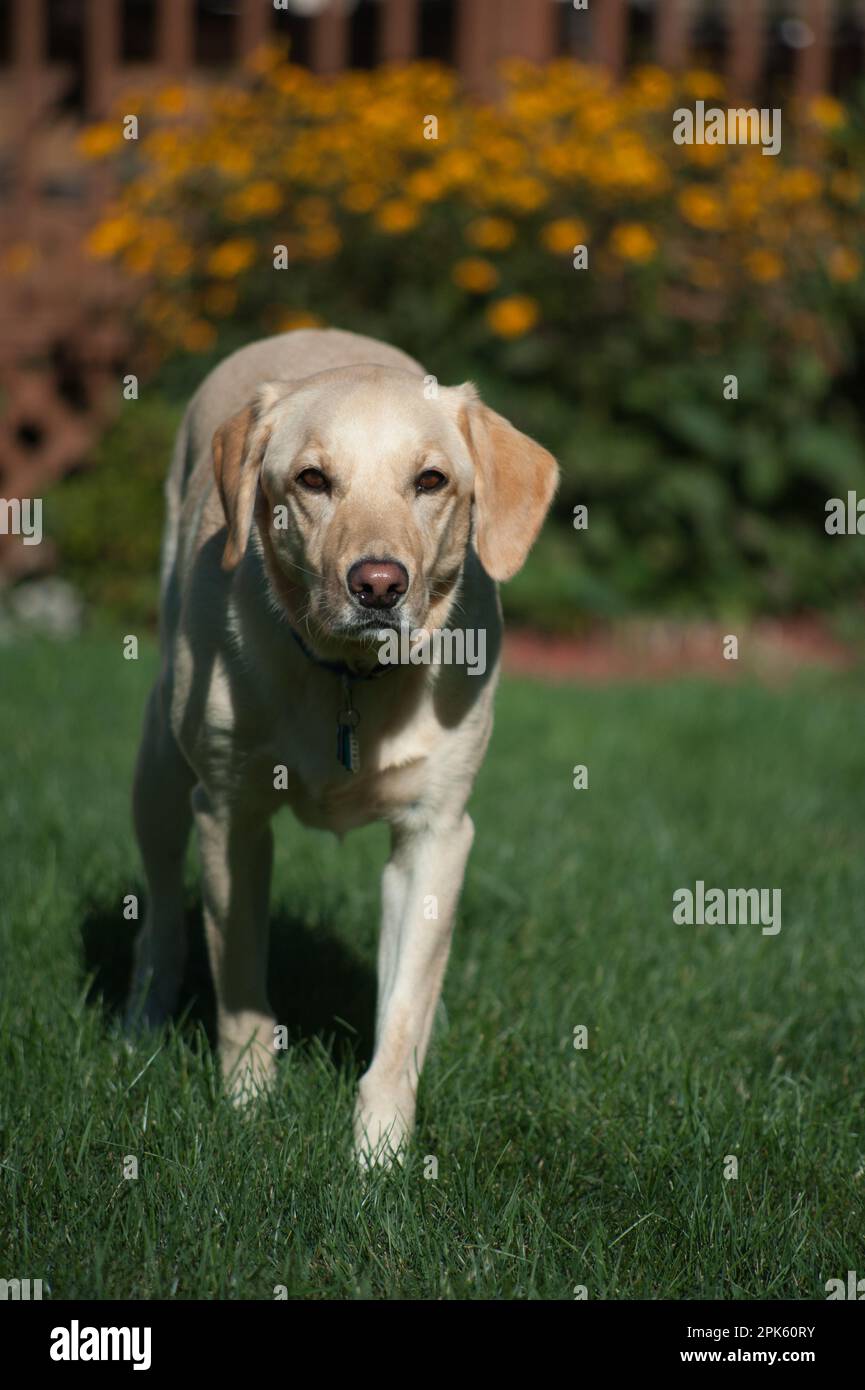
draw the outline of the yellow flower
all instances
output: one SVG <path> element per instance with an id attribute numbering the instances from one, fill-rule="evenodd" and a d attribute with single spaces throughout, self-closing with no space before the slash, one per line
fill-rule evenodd
<path id="1" fill-rule="evenodd" d="M 156 263 L 156 248 L 152 242 L 140 241 L 125 250 L 122 257 L 123 266 L 133 275 L 149 275 L 154 268 Z"/>
<path id="2" fill-rule="evenodd" d="M 310 226 L 303 236 L 303 251 L 308 258 L 320 260 L 327 259 L 336 254 L 339 250 L 342 244 L 341 236 L 337 228 L 331 224 Z"/>
<path id="3" fill-rule="evenodd" d="M 252 171 L 252 151 L 237 146 L 223 145 L 214 161 L 217 168 L 224 176 L 241 178 L 246 176 Z"/>
<path id="4" fill-rule="evenodd" d="M 379 209 L 376 215 L 376 221 L 381 230 L 389 234 L 401 234 L 411 230 L 416 226 L 419 220 L 419 212 L 415 205 L 403 199 L 391 199 L 383 204 Z"/>
<path id="5" fill-rule="evenodd" d="M 783 274 L 784 268 L 780 257 L 773 251 L 763 248 L 759 248 L 750 252 L 745 258 L 745 266 L 751 278 L 760 283 L 769 283 L 779 280 Z"/>
<path id="6" fill-rule="evenodd" d="M 285 310 L 278 317 L 275 324 L 276 332 L 287 332 L 305 328 L 316 328 L 322 326 L 323 320 L 313 313 L 301 310 Z"/>
<path id="7" fill-rule="evenodd" d="M 695 227 L 706 230 L 716 229 L 723 224 L 723 209 L 717 194 L 702 185 L 690 185 L 683 189 L 678 198 L 678 206 L 685 220 Z"/>
<path id="8" fill-rule="evenodd" d="M 480 249 L 491 250 L 503 250 L 511 245 L 515 237 L 515 229 L 513 223 L 505 219 L 496 217 L 482 217 L 474 220 L 466 229 L 466 240 Z"/>
<path id="9" fill-rule="evenodd" d="M 862 184 L 860 179 L 850 171 L 844 170 L 834 174 L 830 183 L 832 193 L 840 200 L 852 204 L 859 203 L 862 193 Z"/>
<path id="10" fill-rule="evenodd" d="M 282 96 L 293 96 L 301 94 L 310 79 L 310 75 L 300 66 L 286 63 L 269 73 L 269 81 Z"/>
<path id="11" fill-rule="evenodd" d="M 596 94 L 580 111 L 583 126 L 588 135 L 601 135 L 615 125 L 619 115 L 618 107 L 612 99 Z"/>
<path id="12" fill-rule="evenodd" d="M 181 343 L 186 350 L 193 353 L 207 351 L 214 343 L 216 339 L 216 332 L 212 325 L 205 320 L 193 320 L 185 326 L 181 334 Z"/>
<path id="13" fill-rule="evenodd" d="M 160 128 L 145 136 L 142 142 L 143 153 L 155 166 L 159 177 L 165 182 L 180 178 L 200 162 L 199 152 L 187 135 L 182 140 L 177 129 Z"/>
<path id="14" fill-rule="evenodd" d="M 497 301 L 489 306 L 486 312 L 487 321 L 494 332 L 499 336 L 505 338 L 514 338 L 522 336 L 534 328 L 540 317 L 539 306 L 533 298 L 523 295 L 514 295 Z"/>
<path id="15" fill-rule="evenodd" d="M 283 199 L 282 192 L 278 184 L 271 180 L 260 180 L 251 183 L 233 193 L 226 201 L 225 210 L 230 220 L 241 221 L 258 216 L 265 216 L 275 213 L 281 206 Z"/>
<path id="16" fill-rule="evenodd" d="M 809 104 L 808 113 L 813 121 L 825 130 L 832 130 L 844 126 L 846 122 L 846 112 L 844 106 L 838 100 L 827 94 L 823 94 L 813 98 Z"/>
<path id="17" fill-rule="evenodd" d="M 225 317 L 233 312 L 237 303 L 237 292 L 233 287 L 221 284 L 209 286 L 204 295 L 204 307 L 207 313 L 215 317 Z"/>
<path id="18" fill-rule="evenodd" d="M 541 244 L 553 254 L 572 254 L 575 246 L 585 244 L 588 236 L 588 228 L 582 220 L 577 218 L 561 218 L 546 224 L 540 235 Z"/>
<path id="19" fill-rule="evenodd" d="M 370 212 L 378 201 L 380 189 L 374 184 L 369 182 L 351 184 L 345 189 L 341 200 L 345 208 L 352 212 L 361 214 Z"/>
<path id="20" fill-rule="evenodd" d="M 460 288 L 473 293 L 485 293 L 495 287 L 499 280 L 499 275 L 496 269 L 489 261 L 475 257 L 468 257 L 457 262 L 452 271 L 452 277 L 454 281 Z"/>
<path id="21" fill-rule="evenodd" d="M 445 187 L 463 188 L 475 182 L 481 173 L 481 162 L 477 155 L 469 150 L 450 150 L 435 163 L 435 170 Z"/>
<path id="22" fill-rule="evenodd" d="M 493 190 L 496 200 L 519 212 L 531 212 L 537 210 L 548 198 L 547 189 L 541 181 L 531 176 L 499 179 L 494 185 Z"/>
<path id="23" fill-rule="evenodd" d="M 120 121 L 114 122 L 103 122 L 89 127 L 80 134 L 77 140 L 77 148 L 84 157 L 90 159 L 101 159 L 114 152 L 122 142 L 122 133 Z"/>
<path id="24" fill-rule="evenodd" d="M 724 94 L 724 83 L 716 73 L 707 70 L 695 69 L 685 74 L 682 83 L 684 91 L 690 96 L 697 99 L 719 97 Z"/>
<path id="25" fill-rule="evenodd" d="M 819 196 L 821 188 L 821 181 L 818 175 L 810 169 L 803 167 L 798 167 L 784 171 L 780 176 L 779 183 L 779 194 L 783 200 L 792 203 L 797 203 L 811 201 Z"/>
<path id="26" fill-rule="evenodd" d="M 512 171 L 519 168 L 524 158 L 524 149 L 518 140 L 502 134 L 494 134 L 484 140 L 483 153 L 486 159 L 503 170 Z"/>
<path id="27" fill-rule="evenodd" d="M 573 142 L 554 143 L 546 143 L 537 150 L 537 167 L 554 178 L 570 181 L 582 172 L 587 163 L 585 148 L 574 146 Z"/>
<path id="28" fill-rule="evenodd" d="M 121 214 L 107 219 L 91 230 L 85 241 L 86 248 L 90 255 L 98 259 L 106 259 L 110 258 L 129 245 L 136 235 L 137 225 L 133 218 L 126 214 Z"/>
<path id="29" fill-rule="evenodd" d="M 598 159 L 595 176 L 597 183 L 613 187 L 638 189 L 642 191 L 656 191 L 664 186 L 669 179 L 665 165 L 653 155 L 641 138 L 629 132 L 621 132 L 613 136 Z"/>
<path id="30" fill-rule="evenodd" d="M 252 100 L 249 92 L 237 89 L 217 88 L 213 91 L 211 99 L 213 112 L 217 117 L 226 118 L 230 122 L 234 122 L 252 113 Z"/>
<path id="31" fill-rule="evenodd" d="M 829 258 L 828 267 L 831 278 L 837 282 L 848 283 L 859 278 L 862 273 L 862 262 L 857 253 L 846 247 L 839 246 L 834 248 Z"/>
<path id="32" fill-rule="evenodd" d="M 233 238 L 223 243 L 211 252 L 206 266 L 210 274 L 221 279 L 232 279 L 247 269 L 254 261 L 256 249 L 254 241 L 249 238 Z"/>
<path id="33" fill-rule="evenodd" d="M 621 223 L 614 228 L 611 239 L 611 248 L 620 259 L 644 265 L 656 256 L 658 244 L 656 238 L 642 223 Z"/>
<path id="34" fill-rule="evenodd" d="M 477 176 L 479 168 L 479 162 L 477 156 L 471 151 L 464 149 L 452 149 L 439 160 L 437 170 L 442 179 L 457 186 L 468 184 L 474 181 Z"/>
<path id="35" fill-rule="evenodd" d="M 429 169 L 420 169 L 412 173 L 406 181 L 406 190 L 414 198 L 422 202 L 434 202 L 441 198 L 444 192 L 444 183 L 435 172 Z"/>
<path id="36" fill-rule="evenodd" d="M 280 45 L 275 42 L 263 44 L 247 57 L 245 64 L 249 71 L 261 74 L 271 74 L 280 68 L 284 59 L 284 54 Z"/>
<path id="37" fill-rule="evenodd" d="M 670 103 L 673 91 L 673 83 L 669 74 L 663 69 L 652 66 L 642 66 L 633 72 L 627 94 L 641 107 L 651 110 L 661 110 Z"/>
<path id="38" fill-rule="evenodd" d="M 743 223 L 747 223 L 754 220 L 760 212 L 761 206 L 761 196 L 759 190 L 746 180 L 737 180 L 730 184 L 728 197 L 731 214 L 736 221 Z"/>
<path id="39" fill-rule="evenodd" d="M 186 91 L 183 87 L 176 85 L 171 85 L 160 90 L 156 95 L 154 103 L 156 111 L 161 114 L 174 116 L 183 114 L 187 107 L 188 96 Z"/>
<path id="40" fill-rule="evenodd" d="M 719 163 L 725 158 L 725 148 L 720 145 L 694 143 L 681 148 L 688 162 L 701 168 L 710 167 Z"/>

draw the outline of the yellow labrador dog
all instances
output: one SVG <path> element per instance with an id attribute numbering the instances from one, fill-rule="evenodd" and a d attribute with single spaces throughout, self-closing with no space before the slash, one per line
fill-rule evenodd
<path id="1" fill-rule="evenodd" d="M 358 1088 L 354 1140 L 361 1163 L 392 1161 L 413 1127 L 417 1087 L 449 952 L 453 920 L 474 830 L 465 806 L 490 735 L 501 631 L 496 584 L 520 569 L 543 521 L 558 479 L 552 455 L 482 404 L 472 386 L 440 387 L 415 361 L 387 345 L 342 331 L 302 330 L 254 343 L 224 360 L 197 390 L 180 427 L 168 481 L 161 592 L 161 671 L 148 705 L 135 780 L 134 815 L 149 891 L 146 919 L 136 942 L 129 1020 L 156 1026 L 175 1009 L 184 964 L 183 861 L 189 829 L 194 820 L 202 864 L 205 929 L 216 995 L 222 1070 L 231 1093 L 241 1100 L 267 1083 L 275 1066 L 275 1026 L 266 989 L 273 814 L 287 804 L 303 824 L 342 833 L 381 818 L 391 827 L 392 851 L 383 876 L 375 1050 Z M 441 659 L 383 665 L 379 657 L 387 634 L 444 632 L 450 626 L 486 637 L 486 671 L 441 660 L 445 647 L 410 647 Z"/>

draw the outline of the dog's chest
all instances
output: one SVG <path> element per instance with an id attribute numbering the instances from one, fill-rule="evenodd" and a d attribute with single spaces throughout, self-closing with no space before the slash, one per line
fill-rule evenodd
<path id="1" fill-rule="evenodd" d="M 421 799 L 428 781 L 427 766 L 444 733 L 431 710 L 420 710 L 407 728 L 393 729 L 358 702 L 358 719 L 352 726 L 355 743 L 355 772 L 344 765 L 344 740 L 340 741 L 340 707 L 294 712 L 280 718 L 271 734 L 263 761 L 273 770 L 274 800 L 288 805 L 302 823 L 341 834 L 376 820 L 401 818 Z"/>

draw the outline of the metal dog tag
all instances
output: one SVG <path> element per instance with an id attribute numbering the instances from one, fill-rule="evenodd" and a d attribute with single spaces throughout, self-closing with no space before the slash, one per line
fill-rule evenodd
<path id="1" fill-rule="evenodd" d="M 337 759 L 346 770 L 354 775 L 360 767 L 359 740 L 356 730 L 359 723 L 359 715 L 352 704 L 350 683 L 343 678 L 342 684 L 345 701 L 345 707 L 338 715 L 337 742 Z"/>

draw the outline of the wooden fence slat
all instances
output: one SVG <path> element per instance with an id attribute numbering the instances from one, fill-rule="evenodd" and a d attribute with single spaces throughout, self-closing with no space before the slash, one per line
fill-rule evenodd
<path id="1" fill-rule="evenodd" d="M 607 68 L 614 80 L 618 80 L 622 72 L 626 50 L 627 30 L 627 0 L 604 0 L 603 4 L 594 8 L 594 60 Z"/>
<path id="2" fill-rule="evenodd" d="M 245 59 L 267 42 L 270 25 L 270 18 L 273 13 L 272 0 L 243 0 L 238 16 L 237 43 L 240 58 Z"/>
<path id="3" fill-rule="evenodd" d="M 686 65 L 690 48 L 691 30 L 693 11 L 691 0 L 659 0 L 655 24 L 655 47 L 658 64 L 666 69 L 676 71 L 682 68 Z"/>
<path id="4" fill-rule="evenodd" d="M 316 73 L 327 75 L 338 72 L 347 66 L 349 53 L 349 30 L 347 9 L 342 0 L 329 0 L 325 7 L 312 21 L 311 50 L 311 66 Z"/>
<path id="5" fill-rule="evenodd" d="M 47 45 L 47 34 L 45 0 L 15 0 L 13 11 L 12 34 L 13 61 L 16 67 L 33 69 L 42 65 L 45 60 Z"/>
<path id="6" fill-rule="evenodd" d="M 43 97 L 42 87 L 44 82 L 47 53 L 47 27 L 44 0 L 15 0 L 12 21 L 12 53 L 15 77 L 15 94 L 17 113 L 12 180 L 14 192 L 11 211 L 18 234 L 23 234 L 28 225 L 35 198 L 34 162 L 32 158 L 32 145 L 34 128 Z"/>
<path id="7" fill-rule="evenodd" d="M 12 54 L 17 83 L 18 114 L 22 125 L 26 125 L 35 114 L 40 102 L 39 81 L 47 59 L 47 31 L 45 5 L 44 0 L 15 0 L 12 21 Z"/>
<path id="8" fill-rule="evenodd" d="M 751 96 L 756 88 L 763 67 L 767 33 L 767 19 L 764 0 L 733 0 L 728 20 L 726 75 L 731 96 L 743 99 Z"/>
<path id="9" fill-rule="evenodd" d="M 410 61 L 419 55 L 420 19 L 419 0 L 382 0 L 381 60 L 386 63 L 398 63 Z"/>
<path id="10" fill-rule="evenodd" d="M 159 0 L 157 49 L 159 62 L 172 76 L 179 77 L 185 75 L 192 65 L 194 58 L 194 29 L 195 17 L 194 0 Z"/>
<path id="11" fill-rule="evenodd" d="M 550 60 L 554 53 L 558 8 L 555 0 L 509 0 L 508 4 L 502 6 L 502 23 L 500 51 L 502 56 L 518 55 L 531 62 L 542 63 Z"/>
<path id="12" fill-rule="evenodd" d="M 456 63 L 468 90 L 480 95 L 489 95 L 494 88 L 495 76 L 496 46 L 494 40 L 498 18 L 496 0 L 462 0 L 457 10 Z"/>
<path id="13" fill-rule="evenodd" d="M 492 46 L 495 64 L 505 56 L 512 57 L 520 53 L 520 42 L 522 37 L 521 0 L 499 0 L 495 30 Z M 530 0 L 524 0 L 525 5 Z"/>
<path id="14" fill-rule="evenodd" d="M 84 12 L 85 103 L 87 114 L 90 118 L 104 116 L 108 109 L 113 91 L 113 85 L 120 58 L 120 19 L 119 0 L 87 0 Z"/>
<path id="15" fill-rule="evenodd" d="M 795 85 L 796 96 L 801 100 L 807 100 L 826 88 L 828 84 L 834 16 L 834 0 L 804 0 L 802 7 L 802 18 L 813 33 L 813 42 L 799 50 L 797 54 Z"/>

